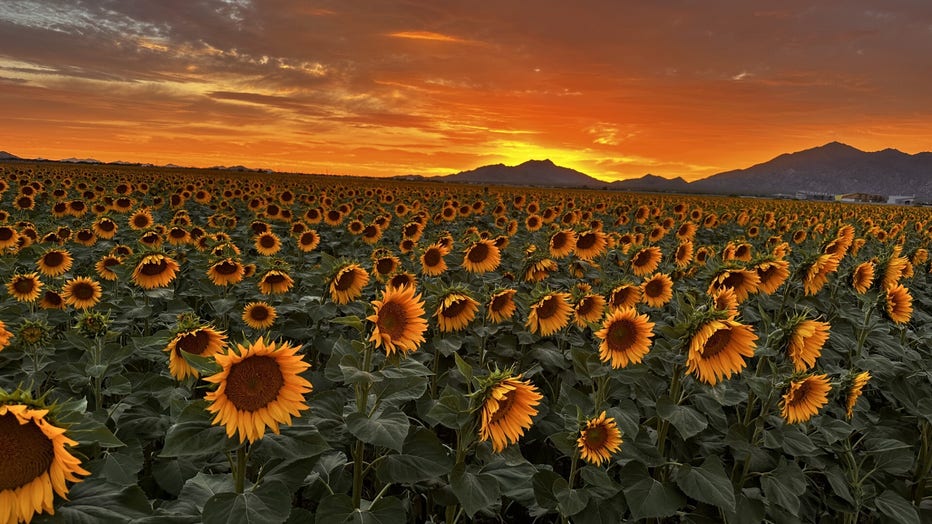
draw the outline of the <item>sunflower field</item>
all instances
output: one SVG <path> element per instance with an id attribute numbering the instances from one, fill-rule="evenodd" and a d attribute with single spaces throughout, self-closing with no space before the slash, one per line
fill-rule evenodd
<path id="1" fill-rule="evenodd" d="M 558 522 L 932 522 L 932 280 L 929 257 L 932 217 L 926 208 L 592 191 L 525 189 L 330 177 L 17 162 L 0 167 L 0 523 L 35 522 L 231 523 Z"/>

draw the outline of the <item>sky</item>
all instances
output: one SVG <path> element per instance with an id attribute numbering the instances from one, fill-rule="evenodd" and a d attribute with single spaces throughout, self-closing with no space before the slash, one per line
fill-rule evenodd
<path id="1" fill-rule="evenodd" d="M 628 1 L 430 0 L 391 1 L 225 0 L 1 0 L 0 5 L 0 148 L 21 157 L 80 158 L 194 166 L 236 165 L 296 172 L 387 176 L 407 174 L 443 175 L 495 163 L 513 164 L 545 158 L 607 181 L 651 174 L 692 180 L 762 162 L 778 155 L 839 141 L 870 151 L 893 147 L 909 153 L 932 150 L 932 2 L 925 0 L 844 0 L 767 2 L 707 0 Z"/>

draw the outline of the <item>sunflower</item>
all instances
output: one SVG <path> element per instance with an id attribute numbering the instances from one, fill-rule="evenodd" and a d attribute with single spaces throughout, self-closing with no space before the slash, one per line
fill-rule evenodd
<path id="1" fill-rule="evenodd" d="M 574 321 L 577 326 L 581 328 L 585 327 L 591 322 L 598 322 L 602 319 L 606 305 L 606 301 L 601 295 L 593 294 L 587 294 L 580 298 L 574 307 Z"/>
<path id="2" fill-rule="evenodd" d="M 514 297 L 517 291 L 513 289 L 504 289 L 493 293 L 487 306 L 487 319 L 493 323 L 500 323 L 513 317 L 516 307 Z"/>
<path id="3" fill-rule="evenodd" d="M 36 272 L 25 274 L 15 274 L 7 284 L 6 287 L 9 294 L 16 300 L 22 302 L 32 302 L 38 299 L 43 284 Z"/>
<path id="4" fill-rule="evenodd" d="M 87 309 L 97 304 L 100 300 L 102 296 L 102 290 L 100 284 L 96 281 L 88 277 L 76 277 L 66 282 L 63 287 L 62 294 L 65 304 L 72 305 L 77 309 Z"/>
<path id="5" fill-rule="evenodd" d="M 861 395 L 864 387 L 872 377 L 869 372 L 865 371 L 854 376 L 846 398 L 846 418 L 850 420 L 853 416 L 853 410 L 858 399 Z"/>
<path id="6" fill-rule="evenodd" d="M 215 263 L 209 267 L 206 273 L 215 286 L 226 286 L 231 284 L 235 284 L 243 280 L 245 273 L 245 269 L 239 261 L 229 257 Z"/>
<path id="7" fill-rule="evenodd" d="M 63 309 L 65 308 L 65 304 L 64 300 L 59 292 L 54 290 L 46 290 L 39 302 L 40 307 L 43 309 L 50 310 Z"/>
<path id="8" fill-rule="evenodd" d="M 110 281 L 118 280 L 119 276 L 112 268 L 122 264 L 122 258 L 112 255 L 105 255 L 95 263 L 95 270 L 100 278 Z"/>
<path id="9" fill-rule="evenodd" d="M 263 301 L 256 301 L 246 305 L 243 310 L 242 319 L 251 329 L 266 329 L 272 326 L 277 317 L 277 313 L 274 307 Z"/>
<path id="10" fill-rule="evenodd" d="M 772 261 L 766 261 L 759 264 L 754 268 L 758 275 L 760 282 L 757 289 L 764 294 L 769 295 L 775 292 L 786 280 L 790 276 L 789 266 L 789 262 L 782 260 L 776 260 Z"/>
<path id="11" fill-rule="evenodd" d="M 526 267 L 523 280 L 527 282 L 540 282 L 549 277 L 551 273 L 558 271 L 559 268 L 557 264 L 554 260 L 547 258 L 530 261 Z"/>
<path id="12" fill-rule="evenodd" d="M 591 260 L 602 254 L 606 247 L 607 243 L 607 236 L 601 231 L 590 230 L 576 235 L 575 252 L 577 257 L 584 260 Z"/>
<path id="13" fill-rule="evenodd" d="M 13 334 L 7 330 L 5 324 L 0 320 L 0 351 L 4 348 L 9 345 L 10 341 L 13 337 Z"/>
<path id="14" fill-rule="evenodd" d="M 687 240 L 680 243 L 675 252 L 674 258 L 677 268 L 682 269 L 687 267 L 692 262 L 694 247 L 692 242 Z"/>
<path id="15" fill-rule="evenodd" d="M 167 286 L 174 279 L 177 272 L 180 268 L 179 264 L 172 258 L 159 253 L 144 256 L 134 269 L 132 276 L 133 281 L 140 287 L 144 289 L 153 289 Z"/>
<path id="16" fill-rule="evenodd" d="M 92 226 L 93 230 L 99 238 L 106 239 L 112 239 L 117 232 L 118 228 L 117 224 L 109 217 L 100 217 Z"/>
<path id="17" fill-rule="evenodd" d="M 641 287 L 628 283 L 617 285 L 610 293 L 608 302 L 610 309 L 631 308 L 641 301 Z"/>
<path id="18" fill-rule="evenodd" d="M 612 454 L 619 450 L 623 442 L 621 433 L 614 419 L 606 416 L 606 412 L 602 411 L 599 416 L 589 420 L 584 428 L 580 431 L 580 435 L 577 440 L 577 444 L 581 457 L 586 461 L 597 466 L 609 460 Z"/>
<path id="19" fill-rule="evenodd" d="M 225 350 L 226 342 L 226 335 L 208 326 L 199 326 L 195 328 L 178 333 L 167 345 L 163 350 L 169 353 L 169 371 L 174 378 L 180 381 L 189 376 L 198 377 L 200 373 L 184 359 L 182 351 L 204 357 L 211 357 Z"/>
<path id="20" fill-rule="evenodd" d="M 424 333 L 427 328 L 427 322 L 425 318 L 424 303 L 420 295 L 415 295 L 415 290 L 413 286 L 406 286 L 399 288 L 388 287 L 382 296 L 382 300 L 372 301 L 375 310 L 374 314 L 366 318 L 375 324 L 370 340 L 375 343 L 376 348 L 384 346 L 386 354 L 390 355 L 398 351 L 405 353 L 416 350 L 421 343 L 425 342 Z"/>
<path id="21" fill-rule="evenodd" d="M 821 355 L 822 347 L 829 338 L 830 330 L 830 323 L 812 320 L 802 320 L 793 329 L 789 339 L 787 353 L 793 363 L 796 372 L 801 372 L 813 367 L 817 358 Z"/>
<path id="22" fill-rule="evenodd" d="M 910 321 L 912 313 L 912 297 L 908 289 L 901 284 L 898 284 L 886 290 L 885 310 L 892 321 L 897 324 L 904 324 Z"/>
<path id="23" fill-rule="evenodd" d="M 222 368 L 220 372 L 204 379 L 208 382 L 219 384 L 217 390 L 207 393 L 204 398 L 209 403 L 207 411 L 217 414 L 211 422 L 215 425 L 225 425 L 227 434 L 231 439 L 237 432 L 241 443 L 248 439 L 250 443 L 262 438 L 267 427 L 278 435 L 280 424 L 290 425 L 292 416 L 299 417 L 300 411 L 308 409 L 304 395 L 312 390 L 312 384 L 299 375 L 310 367 L 297 352 L 298 348 L 286 343 L 266 342 L 260 339 L 247 346 L 237 344 L 237 350 L 215 355 L 215 359 Z"/>
<path id="24" fill-rule="evenodd" d="M 909 260 L 899 256 L 900 250 L 898 245 L 893 254 L 888 261 L 884 269 L 881 285 L 883 289 L 887 289 L 896 285 L 907 273 L 909 265 Z"/>
<path id="25" fill-rule="evenodd" d="M 528 381 L 522 379 L 522 375 L 511 377 L 506 375 L 490 384 L 486 389 L 481 408 L 481 422 L 479 430 L 479 441 L 492 441 L 493 450 L 500 453 L 508 445 L 516 442 L 533 423 L 532 418 L 539 412 L 535 408 L 543 397 L 535 386 Z"/>
<path id="26" fill-rule="evenodd" d="M 383 251 L 384 256 L 377 256 L 374 261 L 373 266 L 373 273 L 379 282 L 383 282 L 391 275 L 397 271 L 401 266 L 401 261 L 395 255 L 385 254 Z"/>
<path id="27" fill-rule="evenodd" d="M 17 245 L 19 234 L 17 230 L 10 226 L 4 225 L 0 227 L 0 251 Z"/>
<path id="28" fill-rule="evenodd" d="M 741 371 L 747 365 L 743 357 L 748 358 L 754 355 L 755 342 L 758 338 L 751 326 L 742 324 L 733 320 L 711 320 L 700 326 L 691 339 L 687 359 L 687 374 L 692 373 L 696 374 L 700 380 L 714 386 L 717 382 L 728 378 L 733 374 Z"/>
<path id="29" fill-rule="evenodd" d="M 874 265 L 872 261 L 867 261 L 856 266 L 852 273 L 852 286 L 858 294 L 863 294 L 867 292 L 873 283 L 874 277 Z"/>
<path id="30" fill-rule="evenodd" d="M 386 288 L 416 287 L 417 283 L 417 279 L 411 272 L 400 272 L 392 276 L 386 283 Z"/>
<path id="31" fill-rule="evenodd" d="M 0 521 L 8 523 L 30 522 L 34 515 L 43 512 L 54 514 L 54 494 L 66 498 L 68 491 L 67 482 L 82 482 L 78 475 L 91 475 L 81 465 L 81 461 L 67 450 L 65 446 L 76 446 L 77 442 L 67 437 L 65 429 L 54 426 L 47 418 L 49 411 L 45 409 L 37 409 L 24 404 L 11 403 L 0 406 L 0 440 L 4 453 L 4 461 L 0 471 Z"/>
<path id="32" fill-rule="evenodd" d="M 454 332 L 464 329 L 475 317 L 478 307 L 478 302 L 464 293 L 454 291 L 446 294 L 441 300 L 434 314 L 441 332 Z"/>
<path id="33" fill-rule="evenodd" d="M 129 225 L 131 229 L 138 231 L 145 230 L 151 227 L 154 222 L 151 212 L 147 209 L 142 209 L 135 212 L 129 219 Z"/>
<path id="34" fill-rule="evenodd" d="M 360 296 L 363 288 L 369 282 L 369 275 L 363 268 L 356 264 L 349 264 L 337 270 L 329 285 L 331 299 L 338 304 L 347 304 Z"/>
<path id="35" fill-rule="evenodd" d="M 623 308 L 615 310 L 603 320 L 603 328 L 594 334 L 602 341 L 599 347 L 599 355 L 602 362 L 611 363 L 612 368 L 621 368 L 631 364 L 640 363 L 645 355 L 649 352 L 652 342 L 654 323 L 650 322 L 649 317 L 643 314 L 638 314 L 634 308 Z"/>
<path id="36" fill-rule="evenodd" d="M 494 242 L 490 240 L 480 240 L 475 242 L 464 251 L 464 259 L 462 265 L 468 272 L 475 273 L 481 273 L 493 271 L 498 267 L 501 259 L 499 248 L 495 246 Z"/>
<path id="37" fill-rule="evenodd" d="M 570 294 L 561 292 L 552 292 L 545 295 L 530 307 L 530 311 L 526 325 L 532 333 L 536 333 L 542 336 L 548 336 L 558 331 L 567 325 L 573 310 L 569 303 Z"/>
<path id="38" fill-rule="evenodd" d="M 39 272 L 46 276 L 54 277 L 62 275 L 72 267 L 73 259 L 69 252 L 65 250 L 51 249 L 45 252 L 36 262 Z"/>
<path id="39" fill-rule="evenodd" d="M 828 402 L 827 394 L 832 389 L 826 374 L 811 375 L 802 379 L 791 381 L 790 385 L 781 402 L 781 416 L 790 424 L 808 421 L 813 416 Z"/>
<path id="40" fill-rule="evenodd" d="M 634 274 L 642 277 L 654 272 L 657 268 L 662 258 L 662 252 L 660 248 L 655 246 L 651 246 L 642 249 L 632 256 L 631 261 L 631 267 Z"/>
<path id="41" fill-rule="evenodd" d="M 734 291 L 732 288 L 724 288 L 712 295 L 712 301 L 713 309 L 717 311 L 727 312 L 729 319 L 734 319 L 738 314 L 738 301 Z"/>
<path id="42" fill-rule="evenodd" d="M 293 287 L 294 281 L 288 273 L 282 270 L 273 269 L 264 273 L 258 283 L 258 287 L 261 293 L 269 295 L 274 294 L 281 294 L 285 293 Z"/>
<path id="43" fill-rule="evenodd" d="M 661 307 L 668 303 L 673 297 L 673 281 L 667 274 L 655 274 L 643 282 L 641 286 L 642 292 L 642 301 L 652 307 Z"/>
<path id="44" fill-rule="evenodd" d="M 745 269 L 726 269 L 717 274 L 710 284 L 707 291 L 710 296 L 721 290 L 727 288 L 733 289 L 736 297 L 739 303 L 744 302 L 751 293 L 755 293 L 758 289 L 760 284 L 760 277 L 756 271 Z"/>
<path id="45" fill-rule="evenodd" d="M 280 239 L 276 234 L 269 231 L 267 231 L 260 234 L 255 238 L 254 245 L 255 248 L 260 255 L 269 256 L 276 254 L 281 250 L 281 243 Z"/>
<path id="46" fill-rule="evenodd" d="M 298 238 L 298 248 L 303 252 L 310 252 L 317 248 L 320 243 L 321 239 L 318 233 L 314 230 L 307 230 L 300 234 Z"/>
<path id="47" fill-rule="evenodd" d="M 555 232 L 550 238 L 549 243 L 549 251 L 551 256 L 556 259 L 561 259 L 573 253 L 577 242 L 577 237 L 575 232 L 571 230 L 563 230 Z"/>
<path id="48" fill-rule="evenodd" d="M 839 261 L 829 254 L 824 254 L 820 256 L 808 267 L 804 276 L 804 286 L 806 295 L 814 295 L 818 293 L 827 282 L 829 275 L 838 269 Z"/>
<path id="49" fill-rule="evenodd" d="M 442 246 L 435 244 L 426 249 L 420 258 L 422 268 L 421 273 L 428 276 L 436 276 L 441 274 L 448 268 L 443 258 L 447 251 Z"/>

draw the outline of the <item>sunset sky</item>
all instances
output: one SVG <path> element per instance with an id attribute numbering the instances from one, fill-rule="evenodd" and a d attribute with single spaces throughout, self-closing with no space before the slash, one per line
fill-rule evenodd
<path id="1" fill-rule="evenodd" d="M 0 148 L 22 157 L 74 157 L 196 166 L 242 165 L 288 171 L 369 175 L 446 174 L 499 162 L 510 165 L 544 157 L 607 181 L 651 174 L 690 180 L 765 161 L 779 154 L 839 141 L 870 151 L 892 147 L 911 153 L 932 149 L 932 2 L 924 0 L 872 1 L 861 0 L 760 2 L 732 1 L 489 1 L 129 0 L 1 0 L 0 5 Z"/>

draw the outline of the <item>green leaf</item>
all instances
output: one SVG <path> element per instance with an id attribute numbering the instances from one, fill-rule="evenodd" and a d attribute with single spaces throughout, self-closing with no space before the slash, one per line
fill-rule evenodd
<path id="1" fill-rule="evenodd" d="M 69 500 L 60 506 L 56 507 L 56 514 L 69 523 L 80 524 L 96 524 L 102 522 L 125 522 L 150 515 L 152 511 L 148 500 L 144 492 L 136 485 L 125 486 L 112 483 L 102 479 L 89 478 L 83 482 L 73 485 L 68 494 Z"/>
<path id="2" fill-rule="evenodd" d="M 406 414 L 396 408 L 390 406 L 373 413 L 371 418 L 362 413 L 356 412 L 351 413 L 345 417 L 347 428 L 352 434 L 364 442 L 375 445 L 389 448 L 401 452 L 410 424 Z"/>
<path id="3" fill-rule="evenodd" d="M 182 355 L 187 362 L 199 373 L 201 377 L 208 377 L 216 374 L 222 371 L 222 366 L 212 357 L 207 357 L 186 352 L 187 351 L 181 351 Z"/>
<path id="4" fill-rule="evenodd" d="M 383 457 L 378 466 L 377 473 L 379 480 L 386 483 L 393 483 L 412 484 L 417 482 L 440 477 L 449 473 L 453 466 L 453 459 L 434 432 L 423 428 L 417 428 L 412 430 L 405 442 L 401 454 L 390 454 Z"/>
<path id="5" fill-rule="evenodd" d="M 82 445 L 91 445 L 96 444 L 104 448 L 112 448 L 121 447 L 126 445 L 115 436 L 105 424 L 95 419 L 91 413 L 84 413 L 86 406 L 86 400 L 67 403 L 66 408 L 59 411 L 56 419 L 59 424 L 67 428 L 67 436 Z"/>
<path id="6" fill-rule="evenodd" d="M 900 495 L 894 491 L 887 489 L 875 499 L 875 503 L 879 511 L 890 518 L 895 522 L 899 524 L 920 524 L 921 522 L 919 515 L 915 507 Z"/>
<path id="7" fill-rule="evenodd" d="M 274 482 L 263 484 L 253 491 L 248 491 L 239 494 L 233 493 L 221 493 L 213 496 L 205 503 L 203 511 L 203 524 L 259 524 L 282 523 L 288 518 L 291 508 L 291 497 L 290 492 L 282 483 Z"/>
<path id="8" fill-rule="evenodd" d="M 179 417 L 178 422 L 170 427 L 165 437 L 165 444 L 160 454 L 161 457 L 184 457 L 197 456 L 232 450 L 236 448 L 236 443 L 226 437 L 225 426 L 215 426 L 211 424 L 211 415 L 206 411 L 207 403 L 203 400 L 197 400 L 191 402 L 183 411 Z"/>
<path id="9" fill-rule="evenodd" d="M 331 319 L 330 318 L 330 322 L 335 324 L 344 325 L 352 327 L 361 333 L 365 333 L 365 327 L 362 321 L 359 317 L 355 316 L 344 316 Z"/>
<path id="10" fill-rule="evenodd" d="M 165 509 L 173 513 L 188 515 L 200 515 L 206 502 L 219 493 L 230 493 L 234 491 L 234 485 L 230 474 L 210 474 L 199 472 L 192 478 L 187 480 L 182 488 L 177 500 L 170 504 L 166 505 Z"/>
<path id="11" fill-rule="evenodd" d="M 696 410 L 687 406 L 677 405 L 673 403 L 669 397 L 665 396 L 659 398 L 656 405 L 657 413 L 661 418 L 670 422 L 677 430 L 684 439 L 688 439 L 704 430 L 708 425 L 707 419 Z"/>
<path id="12" fill-rule="evenodd" d="M 553 487 L 557 479 L 563 478 L 550 470 L 540 470 L 532 477 L 532 484 L 535 498 L 538 505 L 544 508 L 553 509 L 557 507 L 558 501 L 553 492 Z"/>
<path id="13" fill-rule="evenodd" d="M 723 465 L 718 457 L 708 457 L 701 466 L 697 468 L 686 465 L 681 466 L 676 470 L 675 480 L 678 487 L 690 498 L 722 508 L 728 511 L 734 511 L 736 502 L 733 485 L 725 472 Z"/>
<path id="14" fill-rule="evenodd" d="M 393 497 L 384 497 L 373 503 L 362 501 L 361 508 L 357 510 L 353 505 L 352 500 L 347 494 L 334 494 L 323 499 L 317 509 L 315 522 L 319 524 L 392 524 L 406 521 L 406 514 L 401 501 Z"/>
<path id="15" fill-rule="evenodd" d="M 797 495 L 784 479 L 770 475 L 766 475 L 761 478 L 761 485 L 766 498 L 769 502 L 777 505 L 785 509 L 794 514 L 798 514 L 800 507 L 800 501 Z"/>
<path id="16" fill-rule="evenodd" d="M 626 479 L 627 487 L 624 488 L 624 493 L 633 517 L 637 519 L 648 518 L 659 518 L 671 516 L 686 503 L 685 497 L 674 487 L 666 483 L 662 483 L 649 476 L 646 469 L 642 464 L 631 463 L 622 470 L 621 478 Z"/>
<path id="17" fill-rule="evenodd" d="M 294 426 L 281 427 L 281 434 L 267 434 L 253 446 L 251 453 L 261 457 L 297 459 L 315 457 L 331 448 L 328 442 L 321 436 L 316 428 L 308 426 Z"/>
<path id="18" fill-rule="evenodd" d="M 381 402 L 394 402 L 399 404 L 405 401 L 417 399 L 421 397 L 427 389 L 428 385 L 428 381 L 426 377 L 418 376 L 410 376 L 401 378 L 385 379 L 373 385 L 372 391 Z"/>
<path id="19" fill-rule="evenodd" d="M 471 381 L 473 376 L 473 370 L 472 366 L 462 359 L 458 353 L 454 353 L 454 357 L 455 363 L 459 371 L 463 376 L 467 383 Z"/>
<path id="20" fill-rule="evenodd" d="M 497 505 L 500 501 L 501 497 L 499 484 L 494 476 L 487 474 L 475 474 L 469 471 L 461 464 L 454 469 L 451 475 L 451 487 L 467 515 L 471 517 L 481 510 L 490 508 Z"/>
<path id="21" fill-rule="evenodd" d="M 434 424 L 439 424 L 452 429 L 460 429 L 471 420 L 471 416 L 468 409 L 468 402 L 464 394 L 452 388 L 447 388 L 441 395 L 440 399 L 426 412 L 425 419 Z"/>
<path id="22" fill-rule="evenodd" d="M 558 508 L 561 514 L 565 516 L 572 516 L 582 511 L 588 503 L 589 497 L 585 491 L 580 489 L 570 489 L 567 482 L 564 478 L 560 477 L 555 480 L 553 487 L 553 492 L 558 502 Z"/>

